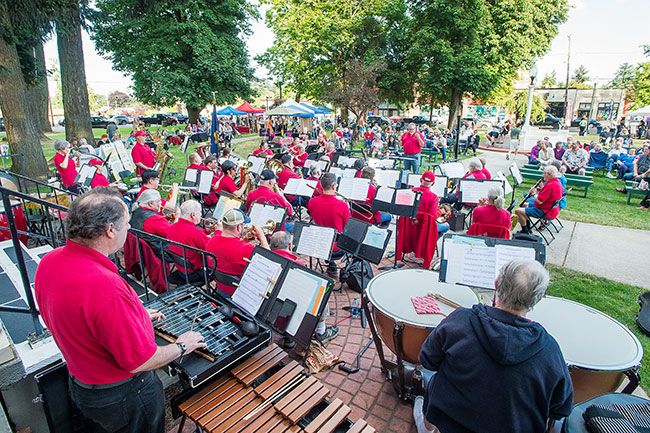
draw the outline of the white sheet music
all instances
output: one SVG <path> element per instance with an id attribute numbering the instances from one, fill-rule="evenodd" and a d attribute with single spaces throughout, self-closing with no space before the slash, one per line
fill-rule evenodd
<path id="1" fill-rule="evenodd" d="M 78 175 L 78 179 L 76 182 L 83 185 L 90 185 L 95 174 L 97 170 L 97 166 L 86 165 L 84 164 L 81 168 Z"/>
<path id="2" fill-rule="evenodd" d="M 370 225 L 362 242 L 362 244 L 378 249 L 383 250 L 385 241 L 388 235 L 388 231 L 377 227 L 373 225 Z"/>
<path id="3" fill-rule="evenodd" d="M 186 171 L 184 181 L 189 184 L 195 185 L 197 180 L 198 170 L 196 169 L 189 169 L 189 167 Z"/>
<path id="4" fill-rule="evenodd" d="M 270 291 L 281 271 L 281 265 L 259 254 L 254 254 L 241 279 L 238 287 L 232 297 L 232 301 L 252 315 L 256 315 L 264 300 L 264 296 Z"/>
<path id="5" fill-rule="evenodd" d="M 501 244 L 497 244 L 494 248 L 496 252 L 495 267 L 495 277 L 503 266 L 513 260 L 535 260 L 536 253 L 534 248 L 530 248 Z"/>
<path id="6" fill-rule="evenodd" d="M 283 193 L 290 195 L 295 195 L 309 197 L 313 197 L 314 189 L 319 181 L 313 180 L 300 179 L 294 178 L 289 179 Z"/>
<path id="7" fill-rule="evenodd" d="M 330 166 L 329 172 L 335 175 L 337 180 L 337 181 L 342 178 L 343 170 L 342 168 L 332 166 L 331 168 Z"/>
<path id="8" fill-rule="evenodd" d="M 421 176 L 420 174 L 408 173 L 407 178 L 407 185 L 412 187 L 416 187 L 420 186 L 420 182 Z"/>
<path id="9" fill-rule="evenodd" d="M 202 194 L 209 194 L 211 190 L 211 183 L 214 176 L 214 172 L 207 170 L 201 170 L 199 174 L 200 178 L 198 184 L 198 192 Z"/>
<path id="10" fill-rule="evenodd" d="M 296 253 L 325 260 L 329 259 L 333 243 L 336 233 L 335 229 L 331 228 L 316 226 L 304 226 L 301 232 L 298 244 L 296 247 Z"/>
<path id="11" fill-rule="evenodd" d="M 503 173 L 502 171 L 497 171 L 497 172 L 494 178 L 502 181 L 503 182 L 504 192 L 505 195 L 510 195 L 513 190 L 513 189 L 507 178 Z"/>
<path id="12" fill-rule="evenodd" d="M 441 169 L 446 176 L 450 178 L 462 178 L 465 173 L 465 169 L 462 163 L 458 162 L 452 163 L 445 163 L 440 165 Z"/>
<path id="13" fill-rule="evenodd" d="M 256 174 L 260 174 L 263 169 L 264 169 L 266 162 L 266 158 L 259 157 L 252 155 L 248 156 L 248 161 L 252 163 L 252 165 L 249 169 L 249 171 Z"/>
<path id="14" fill-rule="evenodd" d="M 374 200 L 379 201 L 386 203 L 391 203 L 393 202 L 393 198 L 396 190 L 394 188 L 386 187 L 380 187 L 377 191 L 376 195 Z"/>
<path id="15" fill-rule="evenodd" d="M 375 180 L 379 186 L 386 186 L 395 187 L 398 180 L 400 180 L 401 170 L 379 169 L 375 171 Z"/>
<path id="16" fill-rule="evenodd" d="M 435 182 L 431 189 L 431 191 L 437 195 L 439 197 L 443 197 L 446 195 L 447 189 L 448 178 L 445 176 L 435 176 Z"/>
<path id="17" fill-rule="evenodd" d="M 391 169 L 393 168 L 395 164 L 395 160 L 393 159 L 385 159 L 369 158 L 368 161 L 368 166 L 372 168 L 381 169 Z"/>
<path id="18" fill-rule="evenodd" d="M 356 174 L 356 170 L 352 168 L 347 168 L 343 169 L 341 177 L 344 178 L 355 178 Z"/>
<path id="19" fill-rule="evenodd" d="M 238 209 L 242 206 L 242 201 L 221 195 L 213 213 L 213 218 L 217 220 L 221 220 L 225 212 L 231 209 Z"/>
<path id="20" fill-rule="evenodd" d="M 341 168 L 352 167 L 353 167 L 355 162 L 357 158 L 348 157 L 346 156 L 340 155 L 338 158 L 337 162 L 337 166 Z"/>
<path id="21" fill-rule="evenodd" d="M 519 169 L 519 168 L 516 163 L 513 162 L 510 166 L 509 170 L 510 170 L 511 175 L 512 175 L 516 185 L 523 183 L 523 178 Z"/>
<path id="22" fill-rule="evenodd" d="M 338 192 L 346 198 L 351 200 L 360 201 L 365 201 L 367 197 L 370 183 L 369 179 L 357 178 L 342 178 L 338 188 Z"/>
<path id="23" fill-rule="evenodd" d="M 262 226 L 272 219 L 278 227 L 280 225 L 285 215 L 286 209 L 281 207 L 277 207 L 261 203 L 253 203 L 250 210 L 249 215 L 252 224 Z"/>
<path id="24" fill-rule="evenodd" d="M 296 308 L 287 326 L 286 331 L 289 335 L 295 336 L 304 318 L 305 314 L 313 312 L 318 303 L 319 305 L 326 287 L 326 280 L 316 275 L 308 273 L 300 269 L 292 268 L 287 273 L 277 297 L 282 300 L 289 299 L 296 303 Z"/>
<path id="25" fill-rule="evenodd" d="M 481 198 L 487 198 L 487 194 L 490 187 L 497 185 L 502 187 L 502 181 L 498 180 L 489 180 L 491 181 L 484 180 L 462 179 L 460 181 L 461 198 L 463 203 L 472 204 L 477 204 Z"/>
<path id="26" fill-rule="evenodd" d="M 464 245 L 464 262 L 462 283 L 474 287 L 493 288 L 495 277 L 496 255 L 493 248 L 485 246 L 480 246 Z"/>

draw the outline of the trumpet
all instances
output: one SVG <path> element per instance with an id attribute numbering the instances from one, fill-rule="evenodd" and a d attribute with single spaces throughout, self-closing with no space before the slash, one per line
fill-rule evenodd
<path id="1" fill-rule="evenodd" d="M 179 185 L 178 187 L 179 191 L 188 191 L 188 192 L 196 189 L 196 187 L 192 187 L 182 186 Z M 174 186 L 175 185 L 165 184 L 163 185 L 161 185 L 161 187 L 162 191 L 167 192 L 171 190 Z"/>
<path id="2" fill-rule="evenodd" d="M 272 234 L 275 230 L 277 225 L 274 220 L 269 219 L 266 223 L 261 226 L 262 232 L 267 236 Z M 253 225 L 249 226 L 251 227 L 246 228 L 243 234 L 243 238 L 248 241 L 256 239 L 256 233 Z"/>

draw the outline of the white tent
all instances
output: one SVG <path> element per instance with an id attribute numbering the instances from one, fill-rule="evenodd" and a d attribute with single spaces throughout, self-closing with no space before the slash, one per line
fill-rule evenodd
<path id="1" fill-rule="evenodd" d="M 630 118 L 634 118 L 639 116 L 641 117 L 645 117 L 650 116 L 650 105 L 643 107 L 626 113 L 626 117 Z"/>

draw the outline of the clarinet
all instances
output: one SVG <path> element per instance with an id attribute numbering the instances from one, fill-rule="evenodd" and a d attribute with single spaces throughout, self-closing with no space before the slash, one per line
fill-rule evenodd
<path id="1" fill-rule="evenodd" d="M 517 207 L 522 207 L 523 205 L 528 199 L 534 195 L 534 193 L 530 192 L 529 192 L 522 201 Z M 544 183 L 544 179 L 542 178 L 541 177 L 531 189 L 531 191 L 539 186 Z M 508 212 L 512 212 L 515 206 L 513 205 L 515 204 L 514 200 L 513 200 L 508 208 Z"/>

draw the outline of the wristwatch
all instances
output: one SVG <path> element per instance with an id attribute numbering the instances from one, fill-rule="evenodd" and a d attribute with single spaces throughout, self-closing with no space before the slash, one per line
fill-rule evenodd
<path id="1" fill-rule="evenodd" d="M 181 356 L 183 356 L 187 349 L 185 344 L 181 342 L 176 342 L 176 344 L 179 348 L 181 351 L 180 357 Z"/>

